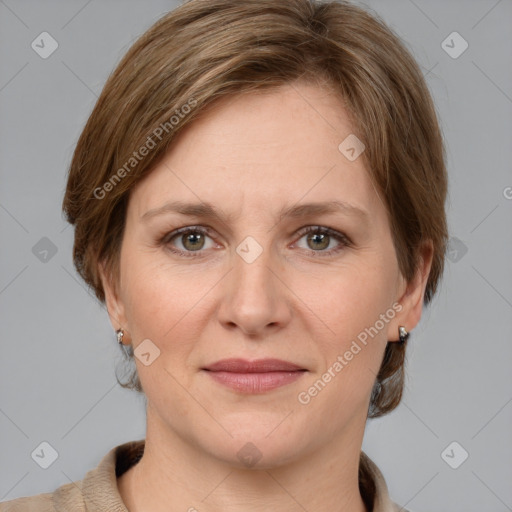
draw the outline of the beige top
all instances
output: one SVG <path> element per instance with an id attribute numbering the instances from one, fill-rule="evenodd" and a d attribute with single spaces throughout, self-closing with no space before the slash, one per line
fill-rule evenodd
<path id="1" fill-rule="evenodd" d="M 23 497 L 0 503 L 0 512 L 129 512 L 122 500 L 117 487 L 117 477 L 139 461 L 142 456 L 144 449 L 145 439 L 126 443 L 116 446 L 104 456 L 97 467 L 87 472 L 83 480 L 62 485 L 53 492 L 40 494 L 29 497 Z M 361 450 L 359 473 L 359 484 L 362 497 L 369 512 L 409 512 L 390 500 L 387 487 L 383 476 L 375 463 Z"/>

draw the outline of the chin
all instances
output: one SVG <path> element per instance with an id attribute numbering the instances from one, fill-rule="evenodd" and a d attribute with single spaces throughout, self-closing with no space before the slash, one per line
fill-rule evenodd
<path id="1" fill-rule="evenodd" d="M 217 443 L 211 443 L 211 439 L 206 440 L 208 445 L 203 447 L 214 456 L 229 465 L 242 469 L 269 469 L 281 466 L 299 458 L 301 453 L 301 444 L 305 441 L 303 436 L 295 435 L 289 432 L 280 432 L 274 427 L 274 433 L 271 429 L 255 427 L 255 422 L 249 422 L 245 428 L 233 429 L 229 432 L 234 436 L 228 439 L 224 436 L 222 440 L 219 439 Z"/>

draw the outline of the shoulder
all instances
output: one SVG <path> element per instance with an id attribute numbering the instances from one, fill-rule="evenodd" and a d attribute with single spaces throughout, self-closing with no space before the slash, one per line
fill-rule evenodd
<path id="1" fill-rule="evenodd" d="M 28 496 L 0 503 L 0 512 L 55 512 L 63 510 L 77 512 L 81 512 L 85 510 L 81 487 L 81 481 L 63 485 L 54 491 L 33 496 Z"/>
<path id="2" fill-rule="evenodd" d="M 40 494 L 27 497 L 23 497 L 0 503 L 0 512 L 47 512 L 66 511 L 81 512 L 85 510 L 81 488 L 82 481 L 79 481 L 62 485 L 53 492 Z"/>
<path id="3" fill-rule="evenodd" d="M 0 503 L 0 512 L 54 512 L 52 493 L 45 493 L 29 497 L 23 497 Z"/>
<path id="4" fill-rule="evenodd" d="M 144 440 L 126 442 L 113 448 L 102 459 L 97 467 L 87 472 L 83 480 L 76 481 L 62 485 L 52 492 L 18 498 L 0 503 L 0 512 L 86 512 L 92 510 L 115 510 L 121 512 L 127 512 L 118 491 L 117 484 L 117 477 L 141 459 L 145 444 Z"/>
<path id="5" fill-rule="evenodd" d="M 0 512 L 54 512 L 62 510 L 73 510 L 73 512 L 80 512 L 84 510 L 81 489 L 81 481 L 62 485 L 53 492 L 18 498 L 0 503 Z"/>

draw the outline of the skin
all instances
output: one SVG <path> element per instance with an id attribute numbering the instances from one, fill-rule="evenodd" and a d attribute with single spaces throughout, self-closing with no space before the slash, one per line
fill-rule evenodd
<path id="1" fill-rule="evenodd" d="M 134 348 L 148 338 L 160 349 L 160 355 L 147 367 L 136 358 L 137 369 L 147 398 L 146 448 L 142 460 L 118 479 L 119 493 L 131 512 L 180 510 L 221 511 L 305 510 L 367 511 L 359 493 L 357 473 L 370 395 L 388 341 L 397 341 L 399 324 L 411 331 L 420 320 L 424 293 L 432 257 L 431 245 L 425 245 L 422 264 L 414 281 L 407 283 L 400 274 L 385 208 L 376 192 L 360 157 L 351 163 L 337 147 L 353 131 L 342 102 L 325 87 L 299 82 L 268 92 L 243 95 L 220 102 L 186 128 L 158 166 L 131 191 L 121 252 L 119 282 L 113 283 L 101 269 L 112 326 L 124 329 Z M 200 368 L 229 356 L 252 360 L 269 357 L 291 361 L 308 370 L 296 381 L 263 394 L 243 394 L 220 385 Z M 299 403 L 298 394 L 313 385 L 351 345 L 359 333 L 376 322 L 396 302 L 403 307 L 308 404 Z M 342 200 L 366 211 L 368 222 L 356 215 L 340 212 L 279 219 L 278 211 L 287 205 Z M 168 212 L 143 220 L 144 213 L 175 200 L 213 205 L 227 217 L 222 221 Z M 213 234 L 188 243 L 186 234 L 158 243 L 164 235 L 184 226 L 209 226 Z M 334 237 L 318 240 L 300 230 L 306 226 L 326 226 L 346 235 L 352 243 L 346 246 Z M 248 235 L 262 247 L 262 254 L 249 264 L 235 250 Z M 254 444 L 262 457 L 253 467 L 246 467 L 236 454 L 248 441 Z M 171 253 L 170 247 L 191 253 L 198 247 L 201 256 L 193 258 Z"/>

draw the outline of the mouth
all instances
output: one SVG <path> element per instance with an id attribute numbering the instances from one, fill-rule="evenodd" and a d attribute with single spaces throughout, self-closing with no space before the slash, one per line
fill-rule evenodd
<path id="1" fill-rule="evenodd" d="M 308 370 L 290 362 L 276 359 L 262 359 L 253 361 L 249 361 L 242 359 L 227 359 L 219 361 L 201 369 L 210 376 L 213 380 L 238 392 L 252 394 L 263 393 L 294 382 L 307 372 Z"/>

